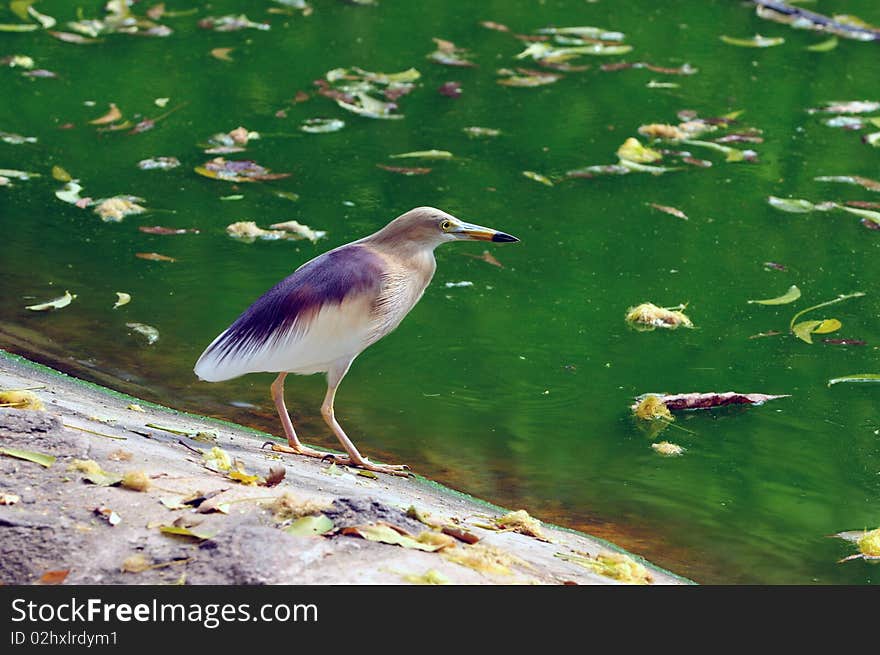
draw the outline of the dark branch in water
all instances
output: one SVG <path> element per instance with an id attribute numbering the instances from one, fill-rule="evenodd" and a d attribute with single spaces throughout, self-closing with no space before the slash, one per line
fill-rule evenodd
<path id="1" fill-rule="evenodd" d="M 763 18 L 792 25 L 794 27 L 829 32 L 847 38 L 865 41 L 880 40 L 880 30 L 869 27 L 842 22 L 833 18 L 781 2 L 770 0 L 752 0 L 757 6 L 757 14 Z"/>

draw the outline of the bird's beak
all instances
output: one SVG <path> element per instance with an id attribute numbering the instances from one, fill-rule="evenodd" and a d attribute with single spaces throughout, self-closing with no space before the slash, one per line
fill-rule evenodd
<path id="1" fill-rule="evenodd" d="M 450 232 L 456 237 L 462 239 L 501 242 L 518 242 L 519 239 L 506 233 L 489 228 L 463 222 Z"/>

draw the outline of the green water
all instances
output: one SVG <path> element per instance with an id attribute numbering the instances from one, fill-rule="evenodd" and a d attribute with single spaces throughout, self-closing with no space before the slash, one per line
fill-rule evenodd
<path id="1" fill-rule="evenodd" d="M 337 396 L 337 416 L 364 453 L 402 463 L 458 489 L 614 540 L 665 567 L 704 583 L 877 583 L 879 568 L 863 561 L 837 564 L 853 547 L 826 535 L 880 525 L 880 386 L 825 385 L 829 377 L 880 370 L 876 257 L 880 236 L 844 213 L 785 214 L 766 205 L 768 194 L 839 201 L 880 199 L 863 188 L 813 182 L 815 175 L 879 176 L 880 151 L 861 143 L 858 133 L 827 127 L 804 110 L 832 100 L 878 99 L 879 46 L 843 40 L 831 53 L 804 50 L 825 37 L 760 20 L 745 3 L 720 1 L 383 2 L 374 8 L 317 0 L 311 17 L 266 14 L 277 3 L 222 1 L 196 15 L 161 20 L 176 31 L 168 39 L 114 36 L 92 46 L 62 43 L 41 32 L 0 35 L 0 55 L 27 54 L 59 78 L 31 80 L 3 67 L 0 130 L 39 138 L 36 144 L 0 145 L 0 167 L 38 171 L 43 177 L 1 189 L 0 345 L 79 375 L 169 405 L 280 431 L 268 397 L 269 374 L 212 385 L 195 380 L 191 367 L 204 346 L 265 289 L 320 252 L 370 233 L 410 207 L 429 204 L 521 237 L 520 245 L 489 245 L 504 269 L 479 261 L 482 243 L 442 246 L 435 281 L 399 329 L 358 358 Z M 550 188 L 521 175 L 528 169 L 559 179 L 566 170 L 615 161 L 614 150 L 643 123 L 670 122 L 686 107 L 708 117 L 743 109 L 742 123 L 764 130 L 759 163 L 731 163 L 703 150 L 716 166 L 673 173 L 562 181 Z M 495 69 L 512 66 L 523 45 L 509 35 L 480 28 L 479 20 L 496 20 L 524 33 L 549 25 L 596 25 L 625 32 L 635 51 L 625 57 L 591 58 L 592 69 L 538 89 L 497 86 Z M 661 436 L 688 449 L 682 458 L 661 458 L 628 416 L 632 397 L 645 392 L 730 391 L 792 394 L 761 407 L 686 414 Z M 378 121 L 352 115 L 311 90 L 329 68 L 353 66 L 388 72 L 417 67 L 423 74 L 416 91 L 400 100 L 404 121 Z M 233 158 L 251 158 L 292 178 L 237 187 L 197 176 L 191 169 L 210 158 L 196 145 L 240 125 L 267 135 Z M 827 309 L 845 325 L 837 336 L 867 340 L 868 346 L 808 345 L 788 336 L 747 339 L 758 331 L 785 330 L 794 311 L 855 290 L 868 295 Z M 94 199 L 125 193 L 144 197 L 151 212 L 114 225 L 54 198 L 53 164 L 67 169 Z M 305 442 L 335 446 L 318 413 L 325 384 L 317 377 L 289 379 L 287 399 Z M 254 219 L 261 226 L 292 219 L 329 232 L 319 243 L 283 241 L 242 244 L 224 234 L 229 222 Z M 648 300 L 664 306 L 685 302 L 697 329 L 638 334 L 622 321 L 627 307 Z M 145 134 L 101 133 L 88 123 L 115 102 L 127 117 L 161 115 L 155 97 L 182 107 Z M 453 151 L 455 160 L 428 163 L 430 175 L 405 177 L 376 168 L 391 154 L 432 148 Z M 272 23 L 272 30 L 213 34 L 195 27 L 199 17 L 241 12 Z M 470 49 L 478 68 L 449 68 L 427 61 L 436 36 Z M 689 61 L 700 73 L 682 78 L 638 70 L 600 72 L 598 64 L 621 59 L 674 67 Z M 880 21 L 875 2 L 823 0 L 809 7 Z M 744 36 L 785 36 L 786 44 L 764 50 L 721 44 L 718 35 Z M 79 295 L 71 306 L 53 313 L 30 313 L 23 306 L 55 297 L 67 289 Z M 311 117 L 341 117 L 347 126 L 337 133 L 312 135 L 297 131 Z M 796 304 L 764 308 L 745 301 L 782 294 L 793 283 L 805 294 Z M 172 171 L 140 171 L 135 162 L 159 154 L 177 156 L 184 165 Z M 155 236 L 138 232 L 139 224 L 199 228 L 199 235 Z M 72 3 L 45 0 L 36 6 L 61 21 L 75 18 Z M 151 347 L 125 323 L 153 324 L 162 336 Z M 469 140 L 465 126 L 498 127 L 498 139 Z M 679 207 L 691 218 L 686 222 L 648 208 L 647 201 Z M 443 98 L 435 89 L 450 79 L 462 82 L 461 98 Z M 133 254 L 154 251 L 178 259 L 174 263 L 143 261 Z M 132 303 L 113 311 L 116 290 L 131 293 Z M 230 63 L 209 56 L 217 47 L 233 47 Z M 680 88 L 647 88 L 649 80 L 677 82 Z M 306 103 L 289 103 L 300 89 L 313 95 Z M 764 270 L 767 260 L 787 265 L 788 272 Z M 296 203 L 274 195 L 280 189 L 300 194 Z M 101 3 L 88 2 L 83 13 L 96 17 Z M 167 2 L 169 9 L 186 9 L 199 3 Z M 0 22 L 18 21 L 8 10 Z"/>

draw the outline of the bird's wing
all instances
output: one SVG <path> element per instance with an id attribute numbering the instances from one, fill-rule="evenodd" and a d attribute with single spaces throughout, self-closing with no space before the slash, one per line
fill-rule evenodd
<path id="1" fill-rule="evenodd" d="M 254 370 L 272 370 L 264 368 L 251 368 L 250 364 L 260 360 L 263 366 L 267 355 L 278 348 L 289 350 L 306 338 L 319 316 L 325 316 L 329 308 L 360 298 L 367 302 L 357 304 L 369 311 L 369 307 L 382 288 L 383 260 L 365 246 L 349 245 L 326 253 L 305 264 L 265 293 L 240 315 L 232 325 L 214 340 L 201 356 L 195 367 L 196 374 L 203 379 L 212 381 L 228 379 Z"/>

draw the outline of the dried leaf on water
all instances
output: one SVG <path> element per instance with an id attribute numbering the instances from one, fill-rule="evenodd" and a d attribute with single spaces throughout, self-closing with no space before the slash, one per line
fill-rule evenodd
<path id="1" fill-rule="evenodd" d="M 547 177 L 541 174 L 534 171 L 523 171 L 522 175 L 530 179 L 540 183 L 546 186 L 554 187 L 554 183 Z"/>
<path id="2" fill-rule="evenodd" d="M 760 35 L 756 35 L 750 38 L 736 38 L 723 35 L 719 38 L 725 43 L 741 47 L 762 48 L 777 46 L 785 43 L 785 39 L 781 37 L 764 37 Z"/>
<path id="3" fill-rule="evenodd" d="M 846 175 L 844 176 L 821 176 L 813 178 L 815 181 L 826 182 L 844 183 L 861 186 L 866 189 L 872 191 L 880 191 L 880 182 L 872 179 L 854 175 Z"/>
<path id="4" fill-rule="evenodd" d="M 533 87 L 542 86 L 554 83 L 560 80 L 563 76 L 559 74 L 550 73 L 543 71 L 537 71 L 519 68 L 515 71 L 508 69 L 502 69 L 498 71 L 499 77 L 496 82 L 501 85 L 513 87 Z"/>
<path id="5" fill-rule="evenodd" d="M 462 94 L 461 84 L 456 81 L 448 81 L 439 86 L 437 90 L 441 95 L 454 99 L 459 98 Z"/>
<path id="6" fill-rule="evenodd" d="M 824 106 L 808 109 L 808 113 L 824 113 L 847 114 L 858 114 L 874 112 L 880 108 L 880 102 L 864 100 L 858 100 L 856 101 L 835 101 L 826 103 Z"/>
<path id="7" fill-rule="evenodd" d="M 98 201 L 94 211 L 104 222 L 120 222 L 127 216 L 140 214 L 146 212 L 146 208 L 136 203 L 144 200 L 134 196 L 114 196 L 114 197 Z"/>
<path id="8" fill-rule="evenodd" d="M 663 456 L 681 456 L 686 451 L 682 446 L 666 441 L 655 443 L 650 445 L 654 451 Z"/>
<path id="9" fill-rule="evenodd" d="M 501 134 L 501 130 L 497 129 L 477 126 L 463 127 L 462 129 L 470 138 L 493 138 L 498 136 Z"/>
<path id="10" fill-rule="evenodd" d="M 431 150 L 413 151 L 391 155 L 388 157 L 392 159 L 407 158 L 436 159 L 453 159 L 453 153 L 446 151 L 434 149 L 429 149 Z"/>
<path id="11" fill-rule="evenodd" d="M 748 300 L 748 304 L 775 305 L 779 305 L 788 304 L 795 301 L 801 297 L 801 291 L 796 285 L 792 285 L 786 293 L 780 296 L 773 298 L 758 300 Z"/>
<path id="12" fill-rule="evenodd" d="M 295 536 L 320 536 L 332 531 L 335 527 L 333 521 L 323 514 L 313 515 L 304 516 L 296 520 L 289 526 L 283 529 L 285 533 Z"/>
<path id="13" fill-rule="evenodd" d="M 104 39 L 86 37 L 80 34 L 69 32 L 48 30 L 48 34 L 61 41 L 76 44 L 93 44 L 102 42 Z"/>
<path id="14" fill-rule="evenodd" d="M 129 303 L 131 299 L 130 294 L 123 292 L 116 292 L 117 298 L 117 302 L 113 305 L 113 309 L 116 309 Z"/>
<path id="15" fill-rule="evenodd" d="M 253 243 L 256 239 L 275 240 L 284 238 L 286 234 L 284 230 L 267 230 L 258 227 L 254 221 L 240 221 L 226 226 L 226 231 L 229 236 L 243 241 L 249 243 Z"/>
<path id="16" fill-rule="evenodd" d="M 316 134 L 321 133 L 328 133 L 338 131 L 345 127 L 345 121 L 333 118 L 311 118 L 304 121 L 300 128 L 303 132 Z"/>
<path id="17" fill-rule="evenodd" d="M 144 233 L 156 235 L 180 235 L 190 233 L 195 234 L 199 234 L 199 230 L 183 228 L 172 228 L 161 226 L 139 226 L 138 230 Z"/>
<path id="18" fill-rule="evenodd" d="M 791 396 L 787 394 L 779 395 L 772 395 L 756 393 L 747 393 L 727 392 L 721 393 L 709 392 L 707 393 L 666 394 L 644 394 L 638 397 L 631 408 L 634 412 L 638 412 L 640 406 L 644 401 L 646 397 L 653 396 L 665 405 L 667 409 L 673 411 L 706 409 L 735 404 L 760 405 L 768 401 Z"/>
<path id="19" fill-rule="evenodd" d="M 625 554 L 614 552 L 600 552 L 595 557 L 588 555 L 570 555 L 556 552 L 556 557 L 573 563 L 604 576 L 629 584 L 653 584 L 653 576 L 648 569 Z"/>
<path id="20" fill-rule="evenodd" d="M 839 42 L 837 37 L 833 36 L 831 38 L 806 47 L 806 51 L 817 52 L 827 52 L 836 48 Z"/>
<path id="21" fill-rule="evenodd" d="M 283 222 L 270 225 L 270 229 L 281 230 L 287 233 L 290 238 L 308 239 L 314 243 L 318 240 L 326 236 L 326 231 L 319 230 L 315 230 L 294 220 Z"/>
<path id="22" fill-rule="evenodd" d="M 32 462 L 40 465 L 46 468 L 50 467 L 56 461 L 56 457 L 51 455 L 32 451 L 0 447 L 0 455 L 3 455 Z"/>
<path id="23" fill-rule="evenodd" d="M 641 419 L 652 421 L 657 420 L 674 421 L 674 417 L 660 396 L 653 394 L 646 394 L 631 408 L 635 416 Z"/>
<path id="24" fill-rule="evenodd" d="M 103 125 L 112 123 L 122 118 L 122 114 L 121 112 L 115 103 L 110 103 L 110 108 L 108 112 L 100 117 L 90 121 L 89 124 L 96 125 Z"/>
<path id="25" fill-rule="evenodd" d="M 229 47 L 218 47 L 220 48 L 215 48 L 210 51 L 211 56 L 219 60 L 230 62 L 235 61 L 228 55 L 235 48 Z"/>
<path id="26" fill-rule="evenodd" d="M 138 168 L 142 170 L 168 170 L 179 167 L 181 163 L 178 158 L 171 156 L 160 156 L 142 160 L 138 162 Z"/>
<path id="27" fill-rule="evenodd" d="M 387 171 L 407 176 L 421 175 L 425 175 L 431 172 L 432 168 L 422 167 L 404 167 L 390 166 L 382 164 L 376 164 L 377 167 Z"/>
<path id="28" fill-rule="evenodd" d="M 208 178 L 231 182 L 252 182 L 274 180 L 290 177 L 291 173 L 271 173 L 270 170 L 250 160 L 227 160 L 221 157 L 217 157 L 194 169 L 196 173 Z"/>
<path id="29" fill-rule="evenodd" d="M 249 20 L 243 13 L 239 15 L 226 15 L 218 17 L 209 16 L 198 21 L 198 26 L 203 29 L 212 30 L 218 32 L 228 32 L 237 31 L 245 29 L 255 29 L 263 31 L 270 30 L 271 25 L 267 23 L 261 23 Z"/>
<path id="30" fill-rule="evenodd" d="M 834 536 L 856 544 L 860 552 L 840 560 L 839 563 L 856 559 L 862 559 L 869 560 L 880 559 L 880 528 L 868 531 L 851 531 L 838 533 Z"/>
<path id="31" fill-rule="evenodd" d="M 625 320 L 635 329 L 641 331 L 650 331 L 657 328 L 676 329 L 680 327 L 693 328 L 693 322 L 683 313 L 684 305 L 668 308 L 658 307 L 652 303 L 648 302 L 627 309 Z"/>
<path id="32" fill-rule="evenodd" d="M 68 182 L 72 181 L 72 177 L 65 169 L 58 165 L 54 165 L 51 172 L 53 179 L 57 180 L 61 182 Z"/>
<path id="33" fill-rule="evenodd" d="M 146 338 L 148 346 L 156 343 L 159 339 L 159 331 L 154 327 L 146 324 L 135 322 L 130 323 L 126 323 L 126 326 Z"/>
<path id="34" fill-rule="evenodd" d="M 63 308 L 68 306 L 73 300 L 77 298 L 77 294 L 72 294 L 66 290 L 64 295 L 49 301 L 42 303 L 26 306 L 26 309 L 33 311 L 45 311 Z"/>
<path id="35" fill-rule="evenodd" d="M 831 379 L 827 383 L 829 387 L 841 383 L 880 383 L 880 373 L 863 373 L 859 374 L 854 374 Z"/>
<path id="36" fill-rule="evenodd" d="M 466 49 L 457 47 L 453 42 L 437 38 L 432 38 L 437 47 L 435 51 L 426 56 L 427 58 L 437 63 L 449 66 L 462 67 L 473 67 L 477 65 L 468 59 L 470 55 Z"/>
<path id="37" fill-rule="evenodd" d="M 684 220 L 688 220 L 688 216 L 682 211 L 674 207 L 662 205 L 652 202 L 647 204 L 651 207 L 658 210 L 681 219 Z"/>
<path id="38" fill-rule="evenodd" d="M 154 252 L 140 252 L 134 254 L 137 258 L 149 261 L 176 262 L 176 258 L 168 256 Z"/>
<path id="39" fill-rule="evenodd" d="M 649 164 L 662 159 L 662 154 L 652 149 L 642 145 L 637 139 L 630 137 L 619 147 L 616 153 L 619 159 L 640 164 Z"/>

